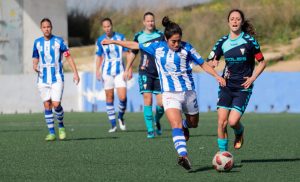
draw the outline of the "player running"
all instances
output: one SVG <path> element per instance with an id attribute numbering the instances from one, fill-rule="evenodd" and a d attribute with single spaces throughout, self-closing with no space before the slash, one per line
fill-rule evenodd
<path id="1" fill-rule="evenodd" d="M 155 137 L 153 125 L 153 121 L 152 100 L 153 102 L 152 94 L 156 95 L 156 101 L 157 103 L 155 116 L 154 121 L 155 126 L 156 124 L 156 134 L 161 136 L 162 132 L 160 120 L 164 113 L 164 110 L 162 105 L 162 101 L 160 84 L 156 67 L 154 60 L 155 58 L 143 50 L 140 50 L 140 56 L 141 55 L 139 67 L 139 83 L 140 93 L 143 94 L 144 106 L 143 110 L 144 116 L 144 120 L 146 125 L 147 131 L 147 138 L 153 138 Z M 156 29 L 155 22 L 155 15 L 151 12 L 146 12 L 143 17 L 144 30 L 141 31 L 135 34 L 134 41 L 140 43 L 147 43 L 152 42 L 159 41 L 164 39 L 163 33 Z M 139 50 L 132 50 L 128 57 L 128 61 L 126 66 L 125 77 L 131 77 L 129 73 L 135 58 L 139 51 Z"/>
<path id="2" fill-rule="evenodd" d="M 223 76 L 226 81 L 226 87 L 220 87 L 218 95 L 219 99 L 217 104 L 218 112 L 218 146 L 220 151 L 228 151 L 228 141 L 227 124 L 229 124 L 234 130 L 235 135 L 234 148 L 239 149 L 242 147 L 243 141 L 244 128 L 240 121 L 241 118 L 246 108 L 252 93 L 253 83 L 263 71 L 266 65 L 263 55 L 260 50 L 260 47 L 257 41 L 251 36 L 255 35 L 254 28 L 247 19 L 246 21 L 242 10 L 234 9 L 229 12 L 227 19 L 230 31 L 228 35 L 222 37 L 215 45 L 207 60 L 212 67 L 217 66 L 222 55 L 223 56 L 226 64 L 223 72 Z M 255 62 L 255 58 L 258 62 L 256 70 L 254 72 Z"/>
<path id="3" fill-rule="evenodd" d="M 48 127 L 49 133 L 44 140 L 48 141 L 52 141 L 56 139 L 55 131 L 54 126 L 54 118 L 52 108 L 54 107 L 55 116 L 58 122 L 58 126 L 59 138 L 62 140 L 66 138 L 66 132 L 63 121 L 64 115 L 64 111 L 61 105 L 61 101 L 63 92 L 64 84 L 63 64 L 62 59 L 64 55 L 67 61 L 70 65 L 74 74 L 73 78 L 75 83 L 78 84 L 80 80 L 74 61 L 70 54 L 69 50 L 63 39 L 59 37 L 52 34 L 52 24 L 49 18 L 45 18 L 41 20 L 40 25 L 43 36 L 39 38 L 34 41 L 33 50 L 33 69 L 38 73 L 38 77 L 37 82 L 40 95 L 43 101 L 45 110 L 44 114 L 46 122 Z"/>
<path id="4" fill-rule="evenodd" d="M 124 70 L 124 66 L 122 58 L 124 52 L 128 51 L 128 49 L 117 45 L 101 45 L 101 41 L 104 39 L 119 40 L 125 40 L 124 35 L 113 31 L 113 26 L 112 22 L 110 18 L 105 18 L 101 21 L 103 30 L 105 33 L 98 38 L 96 44 L 97 49 L 96 54 L 97 59 L 96 62 L 96 76 L 99 81 L 102 80 L 104 86 L 106 98 L 106 108 L 108 117 L 111 124 L 111 129 L 107 132 L 111 133 L 117 131 L 114 103 L 114 88 L 116 88 L 119 100 L 119 105 L 118 120 L 119 126 L 121 130 L 126 130 L 124 119 L 124 115 L 126 110 L 127 102 L 127 98 L 126 94 L 127 90 L 126 85 L 126 80 L 123 79 Z"/>
<path id="5" fill-rule="evenodd" d="M 169 17 L 164 17 L 162 23 L 165 28 L 164 35 L 166 40 L 162 41 L 152 42 L 143 44 L 139 44 L 135 42 L 127 41 L 103 40 L 101 44 L 116 44 L 133 49 L 139 49 L 143 50 L 149 54 L 155 56 L 155 61 L 157 66 L 162 92 L 162 99 L 167 118 L 171 126 L 174 146 L 179 156 L 178 160 L 178 164 L 188 170 L 192 168 L 188 157 L 186 142 L 189 137 L 188 132 L 184 132 L 183 128 L 188 131 L 188 128 L 195 128 L 198 126 L 199 118 L 199 114 L 198 105 L 194 82 L 192 75 L 192 70 L 190 63 L 198 65 L 207 72 L 215 77 L 222 87 L 226 84 L 224 79 L 217 74 L 201 57 L 195 49 L 187 42 L 181 41 L 182 35 L 182 30 L 179 25 L 169 20 Z M 186 120 L 182 120 L 182 112 L 186 115 Z"/>

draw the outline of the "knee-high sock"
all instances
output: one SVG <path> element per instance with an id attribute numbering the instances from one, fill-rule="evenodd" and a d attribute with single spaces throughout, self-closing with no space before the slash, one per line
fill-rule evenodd
<path id="1" fill-rule="evenodd" d="M 56 118 L 58 122 L 58 126 L 59 128 L 63 128 L 64 126 L 63 120 L 64 116 L 64 111 L 62 106 L 60 106 L 54 109 L 55 110 Z"/>
<path id="2" fill-rule="evenodd" d="M 113 102 L 109 103 L 110 102 L 106 102 L 106 104 L 107 114 L 110 122 L 112 126 L 112 128 L 116 126 L 115 111 Z"/>
<path id="3" fill-rule="evenodd" d="M 224 139 L 218 138 L 217 143 L 218 141 L 218 146 L 220 151 L 228 151 L 228 140 L 229 139 L 225 138 Z"/>
<path id="4" fill-rule="evenodd" d="M 187 156 L 188 153 L 187 152 L 186 140 L 184 136 L 183 131 L 181 128 L 173 128 L 172 130 L 172 134 L 173 138 L 174 146 L 179 156 Z"/>
<path id="5" fill-rule="evenodd" d="M 118 117 L 119 119 L 123 120 L 123 117 L 125 113 L 127 104 L 127 98 L 123 101 L 120 100 L 119 106 L 119 110 Z"/>
<path id="6" fill-rule="evenodd" d="M 44 117 L 45 115 L 45 120 L 47 124 L 48 129 L 50 134 L 55 134 L 54 123 L 54 119 L 52 110 L 45 110 Z"/>
<path id="7" fill-rule="evenodd" d="M 153 126 L 153 117 L 152 106 L 144 106 L 144 119 L 147 129 L 148 132 L 152 132 L 154 131 Z"/>
<path id="8" fill-rule="evenodd" d="M 159 123 L 162 116 L 163 116 L 164 112 L 164 108 L 160 106 L 157 105 L 156 108 L 155 121 Z"/>
<path id="9" fill-rule="evenodd" d="M 240 123 L 240 128 L 238 129 L 234 129 L 235 136 L 236 135 L 242 134 L 244 130 L 244 126 Z"/>

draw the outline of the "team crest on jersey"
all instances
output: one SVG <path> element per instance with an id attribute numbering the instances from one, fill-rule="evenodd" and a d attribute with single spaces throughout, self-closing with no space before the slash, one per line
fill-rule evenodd
<path id="1" fill-rule="evenodd" d="M 245 48 L 241 48 L 240 50 L 242 54 L 243 56 L 245 52 Z"/>
<path id="2" fill-rule="evenodd" d="M 187 58 L 187 54 L 186 50 L 181 50 L 183 51 L 179 52 L 179 57 L 182 59 L 186 60 Z"/>

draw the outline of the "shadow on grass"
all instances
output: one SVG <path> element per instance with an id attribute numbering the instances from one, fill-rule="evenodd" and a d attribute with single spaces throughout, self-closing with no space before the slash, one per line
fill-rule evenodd
<path id="1" fill-rule="evenodd" d="M 97 140 L 112 139 L 117 139 L 120 137 L 92 137 L 88 138 L 73 138 L 62 140 L 63 141 L 80 141 L 93 140 Z"/>
<path id="2" fill-rule="evenodd" d="M 292 159 L 255 159 L 245 160 L 241 160 L 241 163 L 267 163 L 282 162 L 296 162 L 300 161 L 300 158 L 296 158 Z"/>
<path id="3" fill-rule="evenodd" d="M 26 130 L 23 129 L 19 130 L 0 130 L 0 133 L 8 133 L 13 132 L 11 133 L 16 132 L 37 132 L 42 130 L 38 129 L 30 129 Z"/>
<path id="4" fill-rule="evenodd" d="M 188 172 L 190 173 L 194 173 L 206 171 L 215 170 L 213 167 L 214 166 L 203 166 L 205 167 L 200 167 L 196 169 L 192 169 L 192 170 Z M 240 164 L 235 164 L 233 168 L 233 169 L 240 168 L 243 166 Z M 240 171 L 230 170 L 232 171 L 225 172 L 228 173 L 235 173 Z"/>

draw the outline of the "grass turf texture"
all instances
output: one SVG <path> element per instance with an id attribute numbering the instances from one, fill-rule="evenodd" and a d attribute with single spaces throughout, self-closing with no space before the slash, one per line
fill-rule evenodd
<path id="1" fill-rule="evenodd" d="M 216 113 L 201 113 L 199 128 L 190 130 L 191 136 L 188 146 L 189 157 L 193 166 L 189 173 L 176 164 L 177 157 L 171 137 L 171 130 L 164 116 L 162 123 L 164 128 L 163 135 L 152 139 L 146 139 L 146 133 L 142 113 L 130 113 L 126 114 L 127 131 L 114 133 L 111 134 L 107 132 L 110 126 L 105 113 L 65 113 L 65 123 L 67 134 L 67 140 L 63 141 L 45 142 L 44 138 L 48 132 L 42 114 L 35 114 L 25 115 L 21 114 L 13 115 L 0 115 L 0 181 L 273 181 L 300 181 L 300 144 L 299 140 L 300 114 L 245 114 L 243 121 L 245 128 L 245 143 L 242 149 L 238 151 L 233 150 L 233 131 L 228 127 L 230 134 L 229 151 L 234 155 L 235 167 L 228 173 L 218 173 L 212 167 L 211 162 L 214 155 L 217 151 L 216 136 L 217 125 L 216 120 Z"/>

